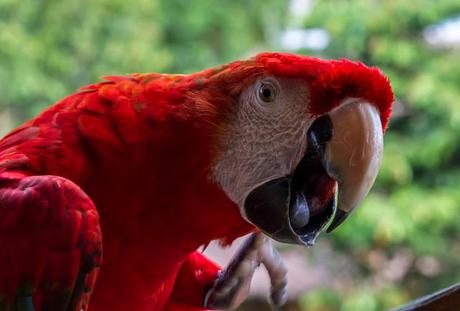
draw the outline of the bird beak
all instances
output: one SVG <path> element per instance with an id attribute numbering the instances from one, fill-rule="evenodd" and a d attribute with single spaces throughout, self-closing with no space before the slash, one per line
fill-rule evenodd
<path id="1" fill-rule="evenodd" d="M 356 208 L 369 191 L 374 183 L 381 165 L 383 153 L 383 132 L 379 113 L 375 106 L 363 101 L 354 101 L 340 106 L 329 114 L 332 125 L 332 138 L 326 144 L 322 161 L 325 169 L 329 176 L 336 180 L 338 185 L 338 199 L 337 208 L 334 218 L 327 231 L 331 232 L 344 221 L 352 210 Z"/>
<path id="2" fill-rule="evenodd" d="M 246 196 L 244 208 L 247 219 L 265 233 L 278 241 L 296 244 L 313 245 L 316 238 L 331 219 L 333 219 L 327 231 L 330 232 L 343 222 L 350 213 L 368 193 L 374 182 L 380 167 L 383 153 L 383 132 L 379 112 L 375 106 L 362 100 L 348 100 L 330 112 L 316 119 L 308 131 L 308 145 L 305 154 L 291 175 L 269 181 L 256 188 Z"/>

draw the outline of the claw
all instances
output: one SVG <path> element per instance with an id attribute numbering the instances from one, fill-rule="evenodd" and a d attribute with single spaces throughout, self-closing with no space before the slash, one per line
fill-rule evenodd
<path id="1" fill-rule="evenodd" d="M 270 240 L 266 238 L 266 242 L 262 250 L 262 262 L 266 268 L 268 272 L 271 282 L 270 299 L 273 307 L 276 309 L 282 306 L 286 303 L 287 299 L 287 292 L 286 288 L 287 284 L 287 268 L 282 258 L 278 252 L 274 249 Z"/>
<path id="2" fill-rule="evenodd" d="M 286 277 L 287 271 L 286 267 L 280 255 L 273 247 L 270 240 L 261 233 L 254 233 L 247 239 L 237 253 L 230 262 L 228 266 L 219 276 L 216 280 L 213 286 L 206 295 L 204 303 L 204 307 L 210 309 L 233 309 L 239 306 L 248 296 L 252 278 L 257 267 L 262 263 L 266 268 L 270 277 L 271 283 L 271 301 L 274 308 L 278 308 L 284 304 L 287 298 L 286 289 L 287 281 Z"/>

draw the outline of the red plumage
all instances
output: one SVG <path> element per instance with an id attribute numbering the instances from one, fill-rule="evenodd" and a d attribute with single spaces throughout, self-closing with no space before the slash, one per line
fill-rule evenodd
<path id="1" fill-rule="evenodd" d="M 204 295 L 215 279 L 218 267 L 195 251 L 198 247 L 216 238 L 228 243 L 255 228 L 242 219 L 236 206 L 210 178 L 210 170 L 219 151 L 217 139 L 227 119 L 231 118 L 241 91 L 263 74 L 304 79 L 310 87 L 311 111 L 318 115 L 328 112 L 346 97 L 361 97 L 375 104 L 380 110 L 383 127 L 387 126 L 393 95 L 387 80 L 378 69 L 345 60 L 331 61 L 280 53 L 263 53 L 249 60 L 235 62 L 189 75 L 137 74 L 124 77 L 105 77 L 106 81 L 88 86 L 62 100 L 8 135 L 0 141 L 0 284 L 0 307 L 29 302 L 21 297 L 32 297 L 36 310 L 78 310 L 86 305 L 92 291 L 89 310 L 200 310 Z M 104 261 L 101 266 L 103 242 Z"/>

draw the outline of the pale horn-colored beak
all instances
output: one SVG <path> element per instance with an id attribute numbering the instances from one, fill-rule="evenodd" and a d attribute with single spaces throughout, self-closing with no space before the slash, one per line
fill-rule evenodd
<path id="1" fill-rule="evenodd" d="M 326 143 L 323 158 L 323 164 L 327 173 L 337 181 L 338 187 L 338 201 L 336 213 L 327 231 L 330 232 L 343 222 L 352 210 L 358 205 L 371 189 L 380 168 L 383 154 L 383 131 L 379 112 L 375 106 L 365 101 L 353 99 L 344 103 L 328 114 L 332 124 L 332 138 Z"/>

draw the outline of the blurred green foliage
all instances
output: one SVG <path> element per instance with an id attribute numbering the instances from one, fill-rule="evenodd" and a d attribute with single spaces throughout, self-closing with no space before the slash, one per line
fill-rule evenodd
<path id="1" fill-rule="evenodd" d="M 247 2 L 243 0 L 226 1 L 138 0 L 134 1 L 114 0 L 41 0 L 0 0 L 0 105 L 0 109 L 11 108 L 14 117 L 21 120 L 31 117 L 56 100 L 74 91 L 80 86 L 96 81 L 101 75 L 122 74 L 137 72 L 190 72 L 226 62 L 249 53 L 251 49 L 264 49 L 265 45 L 279 30 L 285 18 L 286 5 L 283 1 L 269 0 Z"/>
<path id="2" fill-rule="evenodd" d="M 190 72 L 253 54 L 259 51 L 280 49 L 279 34 L 289 26 L 324 28 L 331 34 L 331 44 L 321 52 L 302 50 L 296 52 L 328 58 L 345 57 L 378 66 L 390 77 L 397 99 L 395 113 L 387 133 L 383 168 L 373 191 L 360 209 L 328 239 L 333 245 L 337 256 L 345 256 L 354 268 L 337 274 L 350 274 L 353 281 L 341 286 L 319 288 L 300 297 L 300 306 L 309 310 L 382 310 L 460 280 L 460 122 L 460 48 L 431 48 L 423 39 L 422 32 L 427 26 L 460 14 L 460 0 L 394 0 L 390 1 L 354 0 L 343 1 L 325 0 L 316 1 L 308 15 L 292 17 L 286 1 L 268 0 L 245 1 L 119 0 L 41 0 L 0 0 L 0 115 L 9 114 L 16 124 L 30 118 L 49 104 L 104 75 L 138 72 Z M 10 130 L 0 123 L 0 132 Z"/>

